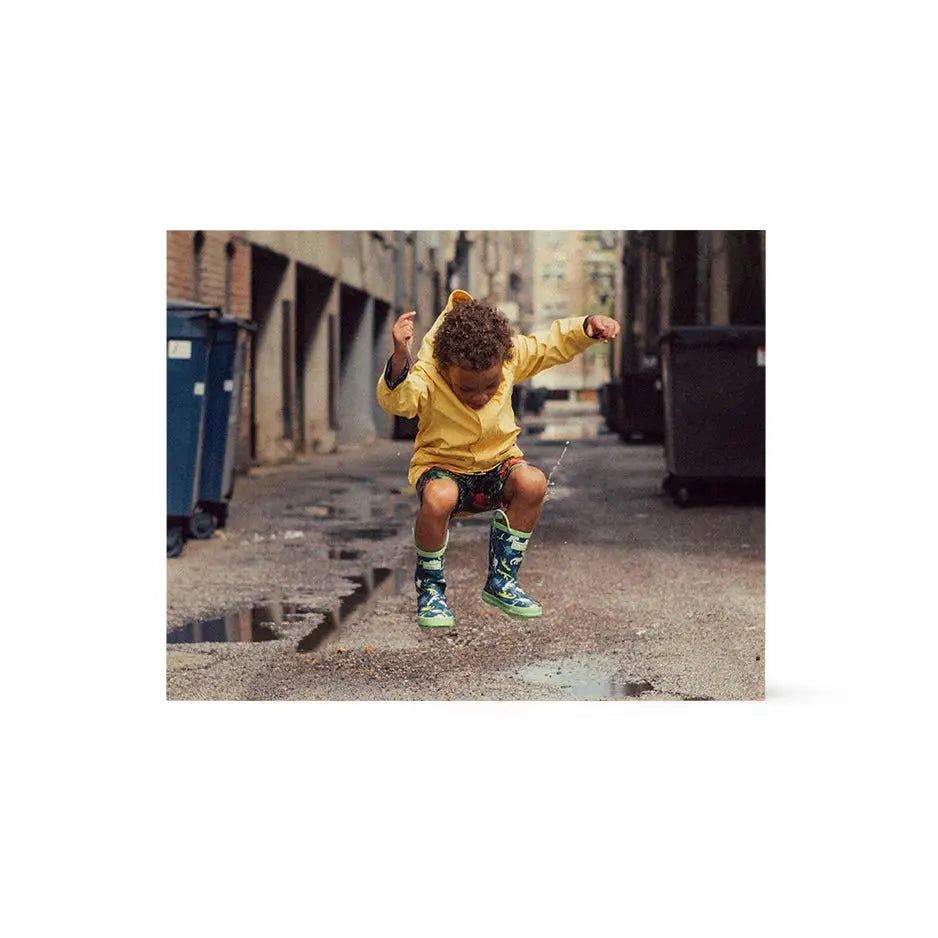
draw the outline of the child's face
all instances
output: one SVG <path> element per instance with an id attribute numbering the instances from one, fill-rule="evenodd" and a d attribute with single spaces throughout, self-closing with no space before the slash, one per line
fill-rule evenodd
<path id="1" fill-rule="evenodd" d="M 474 409 L 480 409 L 495 395 L 501 382 L 503 369 L 501 363 L 497 362 L 484 371 L 475 371 L 458 367 L 454 365 L 442 370 L 443 374 L 456 396 L 461 402 Z"/>

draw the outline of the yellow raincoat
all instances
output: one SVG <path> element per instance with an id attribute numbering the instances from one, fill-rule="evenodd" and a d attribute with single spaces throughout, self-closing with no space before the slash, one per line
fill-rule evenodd
<path id="1" fill-rule="evenodd" d="M 387 367 L 377 383 L 377 399 L 385 411 L 404 417 L 419 417 L 418 431 L 407 479 L 412 486 L 426 469 L 437 465 L 458 473 L 471 474 L 488 472 L 506 459 L 523 455 L 515 441 L 521 429 L 516 424 L 511 404 L 513 386 L 549 367 L 569 361 L 595 343 L 585 332 L 586 316 L 556 320 L 547 331 L 528 336 L 514 335 L 512 359 L 504 365 L 501 383 L 494 397 L 477 411 L 460 401 L 437 369 L 433 357 L 433 338 L 440 324 L 455 303 L 471 301 L 472 296 L 457 289 L 451 293 L 446 306 L 423 340 L 416 360 L 391 387 L 387 380 Z"/>

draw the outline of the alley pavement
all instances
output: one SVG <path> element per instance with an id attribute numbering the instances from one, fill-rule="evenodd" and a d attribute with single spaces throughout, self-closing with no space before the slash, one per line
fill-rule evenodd
<path id="1" fill-rule="evenodd" d="M 227 526 L 206 540 L 188 540 L 181 556 L 167 560 L 167 698 L 174 700 L 758 700 L 764 698 L 764 506 L 720 501 L 682 509 L 661 489 L 666 467 L 661 445 L 625 442 L 607 431 L 598 413 L 551 401 L 538 419 L 528 418 L 519 442 L 527 459 L 550 476 L 548 496 L 519 580 L 545 607 L 542 619 L 514 619 L 483 603 L 479 594 L 486 575 L 489 514 L 453 520 L 446 559 L 447 597 L 457 619 L 453 629 L 421 630 L 416 626 L 411 531 L 417 500 L 406 479 L 413 441 L 379 440 L 278 467 L 261 467 L 237 479 Z"/>

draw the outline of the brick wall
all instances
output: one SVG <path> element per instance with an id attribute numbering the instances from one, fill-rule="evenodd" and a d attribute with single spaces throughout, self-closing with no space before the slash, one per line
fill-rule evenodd
<path id="1" fill-rule="evenodd" d="M 188 231 L 167 231 L 167 298 L 191 300 L 195 300 L 193 236 L 194 232 Z"/>
<path id="2" fill-rule="evenodd" d="M 231 262 L 230 315 L 246 318 L 251 318 L 251 252 L 249 244 L 240 234 L 236 235 L 232 233 L 232 243 L 234 251 Z"/>
<path id="3" fill-rule="evenodd" d="M 205 230 L 201 231 L 167 231 L 167 297 L 195 301 L 220 307 L 231 315 L 250 317 L 250 247 L 241 232 Z M 230 308 L 226 294 L 226 286 L 230 293 Z M 227 275 L 230 262 L 230 283 Z"/>

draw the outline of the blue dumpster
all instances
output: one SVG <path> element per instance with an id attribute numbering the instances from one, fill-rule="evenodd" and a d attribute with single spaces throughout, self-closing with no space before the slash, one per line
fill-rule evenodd
<path id="1" fill-rule="evenodd" d="M 201 470 L 198 491 L 198 509 L 190 523 L 191 533 L 196 537 L 209 537 L 215 527 L 224 527 L 234 486 L 236 451 L 240 425 L 241 401 L 246 359 L 247 333 L 256 330 L 256 324 L 241 318 L 222 316 L 215 321 L 214 336 L 209 354 L 206 387 L 205 420 L 202 436 Z"/>
<path id="2" fill-rule="evenodd" d="M 169 301 L 167 308 L 167 556 L 176 556 L 180 553 L 193 516 L 197 511 L 202 453 L 202 437 L 205 415 L 207 369 L 217 309 L 196 304 L 182 304 Z"/>

